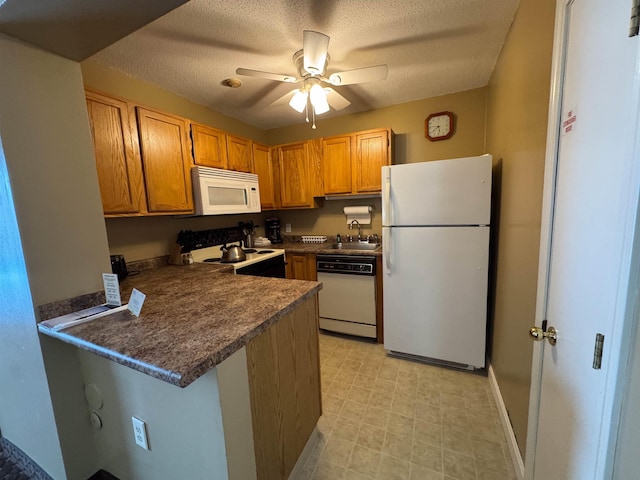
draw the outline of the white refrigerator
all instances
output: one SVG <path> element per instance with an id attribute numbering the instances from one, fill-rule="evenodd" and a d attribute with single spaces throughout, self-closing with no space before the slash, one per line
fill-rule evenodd
<path id="1" fill-rule="evenodd" d="M 492 155 L 389 166 L 382 169 L 383 189 L 382 223 L 383 245 L 384 348 L 393 353 L 421 357 L 426 360 L 467 369 L 483 368 L 485 364 L 492 165 Z"/>

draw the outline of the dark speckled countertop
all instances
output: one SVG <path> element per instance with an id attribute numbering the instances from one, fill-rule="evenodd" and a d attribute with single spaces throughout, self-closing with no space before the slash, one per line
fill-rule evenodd
<path id="1" fill-rule="evenodd" d="M 56 332 L 48 331 L 42 333 L 69 343 L 177 386 L 184 387 L 240 349 L 269 326 L 320 290 L 322 284 L 315 282 L 237 275 L 222 273 L 212 265 L 195 264 L 187 266 L 166 266 L 143 271 L 138 275 L 129 277 L 121 283 L 122 299 L 125 304 L 133 287 L 147 295 L 139 318 L 126 310 Z"/>

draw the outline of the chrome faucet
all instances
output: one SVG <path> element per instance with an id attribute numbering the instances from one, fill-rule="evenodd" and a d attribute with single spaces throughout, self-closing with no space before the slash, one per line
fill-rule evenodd
<path id="1" fill-rule="evenodd" d="M 357 224 L 358 232 L 358 241 L 361 241 L 362 237 L 361 236 L 361 226 L 357 220 L 355 219 L 350 222 L 349 227 L 350 230 L 353 229 L 353 225 L 354 223 Z"/>

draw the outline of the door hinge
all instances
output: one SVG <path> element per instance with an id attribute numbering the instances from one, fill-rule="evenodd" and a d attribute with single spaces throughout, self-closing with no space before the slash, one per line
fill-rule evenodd
<path id="1" fill-rule="evenodd" d="M 632 0 L 631 15 L 630 20 L 629 33 L 629 37 L 633 37 L 638 35 L 640 30 L 640 0 Z"/>
<path id="2" fill-rule="evenodd" d="M 594 350 L 593 365 L 593 369 L 601 369 L 602 357 L 604 340 L 605 336 L 600 333 L 596 334 Z"/>

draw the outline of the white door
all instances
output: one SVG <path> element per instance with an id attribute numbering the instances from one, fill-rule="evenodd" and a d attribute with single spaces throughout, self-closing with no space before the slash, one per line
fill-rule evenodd
<path id="1" fill-rule="evenodd" d="M 631 0 L 559 0 L 554 51 L 554 72 L 548 139 L 544 210 L 537 314 L 538 327 L 544 319 L 559 332 L 555 347 L 546 341 L 535 343 L 526 474 L 536 480 L 585 480 L 606 478 L 609 471 L 609 435 L 616 422 L 612 417 L 616 401 L 616 374 L 621 351 L 625 351 L 625 339 L 621 332 L 625 324 L 632 238 L 637 207 L 639 159 L 634 158 L 638 110 L 637 71 L 638 37 L 628 38 Z M 598 333 L 605 335 L 602 369 L 593 369 L 595 338 Z"/>
<path id="2" fill-rule="evenodd" d="M 382 218 L 383 226 L 460 225 L 487 225 L 490 221 L 492 158 L 490 154 L 481 156 L 437 161 L 422 162 L 382 167 L 382 173 L 385 193 Z"/>
<path id="3" fill-rule="evenodd" d="M 489 237 L 489 227 L 383 227 L 383 249 L 384 345 L 386 350 L 430 358 L 480 368 L 485 365 L 485 351 Z"/>

